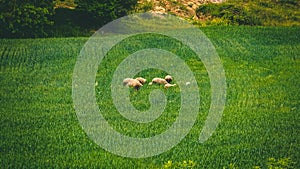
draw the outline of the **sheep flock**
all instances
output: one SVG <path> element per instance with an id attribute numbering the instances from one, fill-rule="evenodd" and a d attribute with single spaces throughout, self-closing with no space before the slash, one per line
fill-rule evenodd
<path id="1" fill-rule="evenodd" d="M 135 88 L 136 92 L 137 91 L 148 81 L 146 79 L 141 77 L 138 77 L 134 79 L 132 78 L 125 78 L 123 81 L 123 85 L 126 86 L 130 87 Z M 160 85 L 164 85 L 164 88 L 167 89 L 171 87 L 173 87 L 177 85 L 175 84 L 171 84 L 171 83 L 173 79 L 170 75 L 168 75 L 164 77 L 166 78 L 161 78 L 157 77 L 153 78 L 151 82 L 147 85 L 151 85 L 155 84 Z"/>

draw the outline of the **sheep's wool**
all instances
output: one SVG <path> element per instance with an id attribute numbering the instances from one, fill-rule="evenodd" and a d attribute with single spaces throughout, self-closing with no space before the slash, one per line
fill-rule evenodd
<path id="1" fill-rule="evenodd" d="M 164 88 L 167 89 L 170 87 L 173 87 L 177 85 L 175 84 L 170 84 L 168 83 L 164 85 Z"/>
<path id="2" fill-rule="evenodd" d="M 141 82 L 136 79 L 128 78 L 127 78 L 123 80 L 123 85 L 131 87 L 133 87 L 137 90 L 142 86 L 144 86 L 140 83 Z"/>
<path id="3" fill-rule="evenodd" d="M 165 75 L 165 80 L 169 83 L 174 79 L 169 75 L 167 75 L 166 77 Z"/>
<path id="4" fill-rule="evenodd" d="M 138 80 L 141 84 L 145 84 L 147 80 L 146 79 L 141 77 L 137 77 L 136 80 Z"/>
<path id="5" fill-rule="evenodd" d="M 165 79 L 159 78 L 153 78 L 152 81 L 152 83 L 163 84 L 167 84 L 168 83 Z"/>

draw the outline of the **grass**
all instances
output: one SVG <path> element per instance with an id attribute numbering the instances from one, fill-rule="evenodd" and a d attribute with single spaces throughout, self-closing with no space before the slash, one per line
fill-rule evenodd
<path id="1" fill-rule="evenodd" d="M 207 25 L 248 25 L 271 26 L 299 26 L 300 14 L 299 10 L 300 5 L 299 1 L 295 0 L 267 0 L 263 1 L 259 0 L 250 0 L 252 1 L 244 0 L 230 0 L 219 4 L 207 4 L 200 6 L 196 11 L 199 16 L 206 18 L 204 22 L 197 23 L 204 26 Z"/>
<path id="2" fill-rule="evenodd" d="M 200 60 L 194 57 L 193 53 L 177 42 L 170 43 L 168 39 L 156 36 L 134 37 L 136 42 L 129 48 L 121 44 L 115 47 L 103 61 L 98 70 L 97 80 L 104 79 L 106 83 L 97 87 L 96 91 L 102 93 L 97 95 L 99 108 L 102 108 L 105 117 L 116 130 L 132 137 L 148 137 L 163 132 L 175 120 L 180 98 L 178 89 L 174 88 L 165 92 L 168 99 L 168 105 L 162 116 L 155 121 L 148 124 L 136 124 L 127 120 L 118 114 L 114 107 L 110 98 L 110 94 L 106 89 L 114 69 L 126 55 L 147 45 L 154 40 L 153 44 L 170 50 L 182 57 L 193 71 L 200 87 L 201 105 L 198 118 L 192 130 L 179 144 L 167 152 L 150 158 L 138 159 L 125 158 L 114 155 L 104 150 L 88 138 L 78 122 L 72 100 L 72 73 L 78 55 L 87 38 L 67 38 L 10 40 L 4 39 L 0 40 L 0 147 L 0 162 L 1 168 L 169 168 L 186 168 L 190 167 L 201 168 L 270 168 L 275 166 L 285 168 L 300 168 L 300 116 L 299 112 L 300 60 L 300 27 L 207 27 L 202 29 L 216 47 L 225 69 L 227 81 L 227 96 L 226 105 L 222 120 L 213 136 L 205 143 L 199 144 L 197 140 L 209 107 L 210 88 L 207 74 Z M 146 85 L 138 92 L 131 91 L 131 100 L 138 109 L 145 110 L 150 106 L 146 96 L 153 90 Z M 166 72 L 150 69 L 139 73 L 148 79 L 154 75 L 164 76 Z M 154 88 L 162 89 L 162 87 L 154 86 Z M 105 101 L 99 100 L 103 97 Z"/>

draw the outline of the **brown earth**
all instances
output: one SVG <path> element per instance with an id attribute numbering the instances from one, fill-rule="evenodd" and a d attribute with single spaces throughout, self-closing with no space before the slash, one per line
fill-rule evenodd
<path id="1" fill-rule="evenodd" d="M 225 1 L 227 0 L 139 0 L 139 2 L 140 6 L 147 5 L 149 9 L 150 7 L 150 12 L 161 13 L 166 13 L 173 14 L 180 17 L 187 19 L 195 20 L 199 20 L 201 18 L 198 18 L 196 14 L 196 10 L 200 5 L 208 3 L 220 3 Z"/>

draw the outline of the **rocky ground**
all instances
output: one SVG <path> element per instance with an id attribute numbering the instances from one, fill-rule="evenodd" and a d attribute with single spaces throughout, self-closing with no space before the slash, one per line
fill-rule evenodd
<path id="1" fill-rule="evenodd" d="M 186 19 L 197 20 L 201 19 L 196 14 L 196 9 L 201 5 L 207 3 L 220 3 L 225 1 L 227 0 L 140 0 L 139 3 L 142 9 L 146 11 L 149 11 L 159 13 L 170 13 Z"/>

